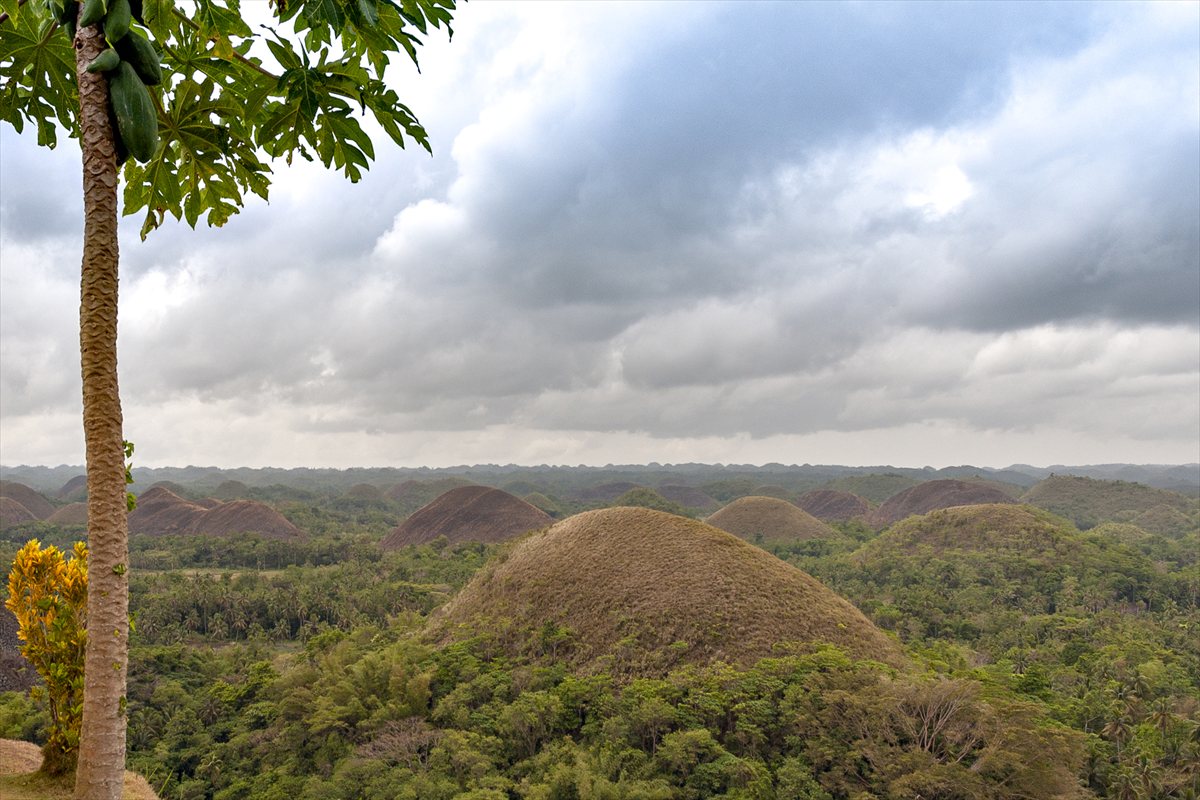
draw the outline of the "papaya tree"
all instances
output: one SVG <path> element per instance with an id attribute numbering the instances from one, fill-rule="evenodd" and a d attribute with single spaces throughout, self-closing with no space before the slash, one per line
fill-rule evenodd
<path id="1" fill-rule="evenodd" d="M 386 81 L 386 71 L 396 58 L 415 61 L 423 37 L 437 29 L 449 31 L 455 0 L 276 0 L 254 5 L 262 20 L 248 20 L 239 0 L 0 0 L 0 117 L 20 132 L 31 127 L 40 145 L 54 148 L 62 134 L 81 141 L 84 209 L 81 274 L 80 339 L 90 558 L 83 716 L 75 789 L 76 798 L 119 798 L 125 755 L 125 692 L 128 646 L 128 593 L 125 455 L 117 374 L 118 245 L 118 190 L 122 190 L 124 215 L 142 214 L 140 230 L 143 239 L 171 217 L 195 227 L 200 220 L 219 227 L 242 208 L 248 195 L 268 198 L 273 160 L 313 159 L 357 182 L 375 156 L 374 144 L 362 124 L 369 116 L 395 145 L 414 142 L 429 151 L 427 133 Z"/>

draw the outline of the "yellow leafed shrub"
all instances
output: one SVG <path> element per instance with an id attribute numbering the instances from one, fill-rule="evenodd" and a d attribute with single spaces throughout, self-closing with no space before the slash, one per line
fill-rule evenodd
<path id="1" fill-rule="evenodd" d="M 83 542 L 76 542 L 70 559 L 54 545 L 42 549 L 37 539 L 28 542 L 16 555 L 9 574 L 6 607 L 16 616 L 22 653 L 43 678 L 46 686 L 33 688 L 34 695 L 45 700 L 51 720 L 48 740 L 44 748 L 43 771 L 55 774 L 73 769 L 78 749 L 82 712 L 84 659 L 86 639 L 87 571 L 87 548 Z"/>

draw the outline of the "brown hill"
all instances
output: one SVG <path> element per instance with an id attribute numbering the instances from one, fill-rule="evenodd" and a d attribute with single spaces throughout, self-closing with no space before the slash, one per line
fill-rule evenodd
<path id="1" fill-rule="evenodd" d="M 380 544 L 386 549 L 394 549 L 409 545 L 425 543 L 444 535 L 452 542 L 474 541 L 485 542 L 499 542 L 551 524 L 552 520 L 545 512 L 501 490 L 482 486 L 465 486 L 452 489 L 418 510 L 388 534 Z"/>
<path id="2" fill-rule="evenodd" d="M 0 527 L 7 527 L 33 521 L 37 519 L 26 507 L 11 497 L 0 496 Z"/>
<path id="3" fill-rule="evenodd" d="M 137 499 L 137 507 L 127 517 L 130 535 L 169 535 L 190 533 L 193 524 L 199 516 L 207 512 L 203 507 L 184 499 L 169 489 L 161 486 L 155 486 L 142 493 Z"/>
<path id="4" fill-rule="evenodd" d="M 197 534 L 220 536 L 246 532 L 258 534 L 267 538 L 288 539 L 302 537 L 303 533 L 272 508 L 256 501 L 240 500 L 217 504 L 211 508 L 184 499 L 165 488 L 157 487 L 148 490 L 139 497 L 137 507 L 128 517 L 130 533 L 146 535 Z"/>
<path id="5" fill-rule="evenodd" d="M 799 507 L 816 518 L 825 521 L 844 521 L 866 515 L 870 509 L 870 505 L 864 498 L 849 492 L 827 489 L 819 489 L 807 492 L 801 495 L 796 502 Z"/>
<path id="6" fill-rule="evenodd" d="M 211 509 L 223 504 L 223 501 L 212 497 L 206 497 L 197 499 L 191 502 L 205 509 Z"/>
<path id="7" fill-rule="evenodd" d="M 72 502 L 80 502 L 87 499 L 87 475 L 78 475 L 71 479 L 56 493 L 56 497 L 61 500 L 66 500 Z"/>
<path id="8" fill-rule="evenodd" d="M 976 482 L 953 479 L 940 479 L 918 484 L 902 491 L 884 501 L 880 506 L 867 516 L 868 522 L 877 527 L 884 527 L 910 516 L 924 514 L 937 509 L 959 506 L 1018 502 L 999 489 Z"/>
<path id="9" fill-rule="evenodd" d="M 266 538 L 279 539 L 292 539 L 303 538 L 304 534 L 277 511 L 261 502 L 249 500 L 234 500 L 205 510 L 196 517 L 191 526 L 190 533 L 219 536 L 224 536 L 239 533 L 252 533 Z"/>
<path id="10" fill-rule="evenodd" d="M 695 520 L 646 509 L 610 508 L 579 514 L 521 539 L 507 552 L 494 559 L 432 619 L 427 635 L 440 642 L 492 631 L 511 656 L 550 657 L 583 672 L 606 668 L 622 675 L 660 675 L 676 665 L 720 660 L 745 664 L 772 653 L 779 642 L 832 642 L 857 656 L 904 664 L 898 645 L 871 624 L 857 609 L 807 574 L 725 532 Z M 565 629 L 568 637 L 550 653 L 539 631 Z"/>
<path id="11" fill-rule="evenodd" d="M 1195 526 L 1200 519 L 1200 504 L 1194 499 L 1172 492 L 1126 481 L 1093 479 L 1084 477 L 1052 475 L 1029 489 L 1023 497 L 1024 502 L 1040 507 L 1069 518 L 1082 529 L 1088 529 L 1106 521 L 1131 521 L 1151 532 L 1175 536 L 1180 530 Z M 1135 518 L 1152 511 L 1156 512 L 1139 521 Z M 1170 514 L 1172 509 L 1179 514 Z"/>
<path id="12" fill-rule="evenodd" d="M 707 518 L 706 523 L 757 544 L 770 545 L 833 537 L 838 534 L 827 525 L 792 503 L 775 497 L 759 496 L 738 498 Z"/>
<path id="13" fill-rule="evenodd" d="M 0 480 L 0 497 L 9 498 L 22 506 L 38 520 L 44 520 L 54 512 L 55 507 L 52 503 L 39 493 L 25 485 L 11 481 Z"/>
<path id="14" fill-rule="evenodd" d="M 58 525 L 87 525 L 88 519 L 88 511 L 87 504 L 83 502 L 75 502 L 59 508 L 45 521 Z"/>
<path id="15" fill-rule="evenodd" d="M 720 502 L 700 489 L 683 485 L 663 485 L 658 487 L 657 492 L 664 498 L 687 508 L 706 510 L 714 510 L 720 506 Z"/>

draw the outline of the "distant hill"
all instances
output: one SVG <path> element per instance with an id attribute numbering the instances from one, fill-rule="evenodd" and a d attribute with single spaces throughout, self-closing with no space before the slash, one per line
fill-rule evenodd
<path id="1" fill-rule="evenodd" d="M 57 509 L 48 517 L 46 521 L 57 525 L 64 525 L 68 526 L 77 525 L 86 525 L 88 520 L 88 511 L 87 504 L 83 502 L 74 502 Z"/>
<path id="2" fill-rule="evenodd" d="M 826 524 L 792 503 L 775 497 L 751 496 L 737 499 L 708 517 L 704 522 L 755 544 L 770 545 L 836 537 L 838 533 Z"/>
<path id="3" fill-rule="evenodd" d="M 876 504 L 881 503 L 899 492 L 916 485 L 922 481 L 912 477 L 893 473 L 846 476 L 830 481 L 820 488 L 824 488 L 852 493 Z"/>
<path id="4" fill-rule="evenodd" d="M 1006 552 L 1045 555 L 1079 549 L 1081 540 L 1078 533 L 1067 520 L 1037 508 L 1015 504 L 1003 503 L 957 506 L 938 509 L 920 516 L 912 516 L 894 525 L 859 551 L 867 557 L 887 558 L 894 554 L 917 555 L 926 548 L 940 556 L 953 551 L 969 551 L 985 553 Z"/>
<path id="5" fill-rule="evenodd" d="M 393 549 L 409 545 L 424 544 L 444 535 L 451 542 L 475 541 L 482 542 L 501 542 L 531 530 L 551 525 L 552 519 L 545 512 L 499 489 L 481 486 L 462 486 L 446 492 L 414 513 L 386 536 L 380 544 L 385 549 Z"/>
<path id="6" fill-rule="evenodd" d="M 41 494 L 27 486 L 13 481 L 0 480 L 0 498 L 9 498 L 22 506 L 38 520 L 44 520 L 54 512 L 55 506 Z"/>
<path id="7" fill-rule="evenodd" d="M 562 517 L 562 510 L 558 503 L 546 495 L 539 492 L 533 492 L 521 498 L 526 502 L 544 512 L 552 517 L 557 518 Z"/>
<path id="8" fill-rule="evenodd" d="M 69 480 L 55 495 L 60 500 L 65 500 L 71 502 L 79 502 L 85 500 L 87 496 L 87 475 L 77 475 Z"/>
<path id="9" fill-rule="evenodd" d="M 657 487 L 657 492 L 663 497 L 684 507 L 706 511 L 714 510 L 720 506 L 720 502 L 700 489 L 690 486 L 666 484 Z"/>
<path id="10" fill-rule="evenodd" d="M 388 499 L 384 493 L 379 487 L 369 484 L 357 484 L 346 491 L 343 496 L 347 498 L 371 502 L 386 502 Z"/>
<path id="11" fill-rule="evenodd" d="M 457 488 L 477 485 L 466 479 L 458 477 L 448 477 L 429 481 L 408 480 L 400 483 L 384 492 L 386 497 L 410 508 L 418 507 L 428 503 L 450 490 Z"/>
<path id="12" fill-rule="evenodd" d="M 479 633 L 496 635 L 498 644 L 515 656 L 552 659 L 580 670 L 608 669 L 621 676 L 660 675 L 678 664 L 724 661 L 746 665 L 772 653 L 777 642 L 832 642 L 856 655 L 901 665 L 906 662 L 897 644 L 872 625 L 857 609 L 810 576 L 730 534 L 694 520 L 647 509 L 611 508 L 579 514 L 518 540 L 509 551 L 493 560 L 431 620 L 428 636 L 442 642 Z"/>
<path id="13" fill-rule="evenodd" d="M 250 496 L 250 489 L 244 482 L 233 480 L 221 482 L 211 493 L 212 497 L 223 501 L 227 500 L 248 499 Z"/>
<path id="14" fill-rule="evenodd" d="M 638 484 L 626 481 L 605 483 L 583 489 L 577 493 L 577 498 L 584 501 L 610 503 L 623 494 L 635 489 L 643 488 Z"/>
<path id="15" fill-rule="evenodd" d="M 612 501 L 613 506 L 639 507 L 652 509 L 682 516 L 689 516 L 687 510 L 680 504 L 667 499 L 657 492 L 646 487 L 637 487 L 626 492 Z"/>
<path id="16" fill-rule="evenodd" d="M 23 505 L 17 501 L 9 497 L 0 496 L 0 529 L 28 522 L 36 521 L 36 517 Z"/>
<path id="17" fill-rule="evenodd" d="M 802 494 L 796 502 L 797 506 L 813 516 L 823 521 L 844 521 L 866 515 L 870 509 L 869 503 L 863 498 L 853 493 L 829 489 L 817 489 Z"/>
<path id="18" fill-rule="evenodd" d="M 1176 493 L 1126 481 L 1096 479 L 1084 477 L 1053 475 L 1035 485 L 1023 497 L 1024 502 L 1049 510 L 1066 517 L 1083 529 L 1091 528 L 1104 521 L 1132 522 L 1152 532 L 1167 535 L 1179 535 L 1198 522 L 1198 501 Z"/>
<path id="19" fill-rule="evenodd" d="M 950 479 L 923 482 L 906 489 L 887 499 L 867 517 L 868 522 L 877 527 L 883 527 L 913 515 L 924 514 L 932 510 L 957 506 L 1017 502 L 1011 496 L 997 488 L 978 482 Z"/>
<path id="20" fill-rule="evenodd" d="M 246 500 L 238 500 L 218 504 L 210 508 L 184 499 L 168 489 L 160 486 L 148 490 L 138 497 L 137 508 L 127 516 L 130 535 L 173 535 L 198 534 L 216 536 L 224 536 L 236 533 L 253 533 L 267 538 L 284 539 L 301 538 L 305 535 L 278 512 L 263 503 Z"/>

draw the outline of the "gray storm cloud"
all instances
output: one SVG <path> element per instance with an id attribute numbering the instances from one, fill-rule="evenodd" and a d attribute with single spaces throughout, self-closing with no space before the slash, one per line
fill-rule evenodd
<path id="1" fill-rule="evenodd" d="M 143 245 L 127 235 L 121 359 L 132 422 L 158 404 L 212 410 L 212 426 L 243 405 L 280 430 L 262 440 L 359 432 L 511 430 L 621 432 L 644 437 L 754 437 L 879 430 L 941 421 L 984 432 L 1052 427 L 1099 439 L 1120 433 L 1161 441 L 1175 453 L 1200 434 L 1195 406 L 1200 352 L 1200 67 L 1194 6 L 801 4 L 628 6 L 638 28 L 590 11 L 545 15 L 499 7 L 461 10 L 456 41 L 424 62 L 436 158 L 392 153 L 357 187 L 314 169 L 279 166 L 271 205 L 254 205 L 222 231 L 165 230 Z M 1 332 L 0 410 L 10 430 L 35 428 L 38 416 L 77 408 L 71 302 L 76 234 L 64 233 L 75 187 L 63 153 L 45 154 L 4 130 L 0 156 Z"/>

